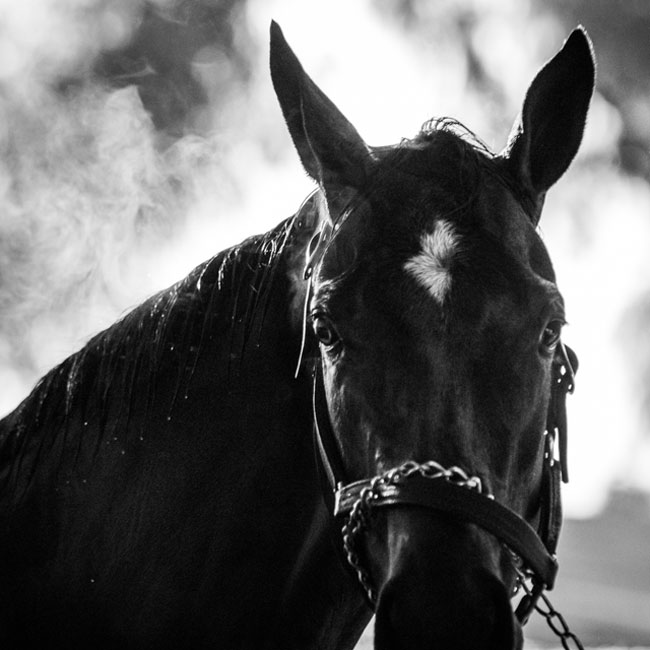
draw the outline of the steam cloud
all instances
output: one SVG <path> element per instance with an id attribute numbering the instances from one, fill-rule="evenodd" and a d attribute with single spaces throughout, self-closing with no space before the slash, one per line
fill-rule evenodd
<path id="1" fill-rule="evenodd" d="M 215 188 L 215 179 L 223 176 L 219 139 L 213 135 L 220 109 L 246 79 L 246 66 L 234 48 L 231 22 L 234 2 L 166 2 L 44 0 L 5 4 L 0 10 L 0 343 L 1 411 L 11 408 L 34 379 L 81 344 L 84 336 L 111 323 L 122 310 L 160 287 L 160 274 L 151 273 L 153 265 L 162 265 L 161 252 L 169 253 L 169 243 L 179 240 L 196 205 L 213 194 L 231 191 L 226 182 Z"/>

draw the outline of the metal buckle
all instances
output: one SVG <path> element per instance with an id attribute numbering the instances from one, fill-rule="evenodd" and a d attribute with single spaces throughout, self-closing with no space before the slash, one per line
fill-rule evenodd
<path id="1" fill-rule="evenodd" d="M 571 394 L 575 391 L 575 378 L 576 370 L 571 362 L 570 356 L 568 351 L 569 349 L 561 340 L 559 343 L 559 351 L 562 358 L 562 363 L 560 369 L 560 375 L 558 380 L 558 384 L 563 387 L 566 393 Z M 575 358 L 575 353 L 572 354 Z M 564 372 L 561 371 L 563 367 Z"/>

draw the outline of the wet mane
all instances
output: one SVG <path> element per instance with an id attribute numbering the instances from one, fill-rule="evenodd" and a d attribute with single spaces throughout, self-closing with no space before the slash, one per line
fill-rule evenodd
<path id="1" fill-rule="evenodd" d="M 170 419 L 179 400 L 188 397 L 197 363 L 208 341 L 213 339 L 216 331 L 228 333 L 228 376 L 236 376 L 245 350 L 259 339 L 271 288 L 290 236 L 293 221 L 292 217 L 266 234 L 250 238 L 198 266 L 185 278 L 141 304 L 107 329 L 93 337 L 88 343 L 45 375 L 15 411 L 0 421 L 0 483 L 17 476 L 25 455 L 33 451 L 32 472 L 36 469 L 40 455 L 57 444 L 56 438 L 67 435 L 68 430 L 75 430 L 75 418 L 84 428 L 91 423 L 99 429 L 96 446 L 117 436 L 117 422 L 128 423 L 136 403 L 143 408 L 143 423 L 147 420 L 157 386 L 157 374 L 163 368 L 175 370 L 173 394 L 166 417 Z M 136 394 L 135 386 L 146 377 L 147 395 Z"/>

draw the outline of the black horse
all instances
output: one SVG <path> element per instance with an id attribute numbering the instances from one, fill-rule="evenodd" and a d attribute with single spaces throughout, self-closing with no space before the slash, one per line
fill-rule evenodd
<path id="1" fill-rule="evenodd" d="M 594 65 L 587 34 L 577 29 L 532 83 L 506 149 L 497 156 L 451 119 L 428 123 L 415 138 L 389 147 L 370 147 L 304 71 L 276 25 L 271 26 L 271 72 L 282 110 L 302 163 L 319 188 L 292 218 L 197 267 L 187 278 L 141 305 L 46 375 L 22 404 L 0 423 L 0 648 L 157 648 L 352 648 L 376 608 L 376 648 L 515 648 L 521 645 L 521 627 L 541 589 L 553 586 L 558 513 L 555 438 L 565 441 L 562 397 L 571 380 L 571 360 L 558 338 L 566 316 L 549 257 L 536 231 L 546 191 L 564 173 L 579 147 L 594 81 Z M 528 573 L 533 577 L 532 594 L 514 614 L 509 599 Z"/>

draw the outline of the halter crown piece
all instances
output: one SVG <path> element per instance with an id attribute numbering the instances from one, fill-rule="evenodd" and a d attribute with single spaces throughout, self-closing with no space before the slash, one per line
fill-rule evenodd
<path id="1" fill-rule="evenodd" d="M 370 524 L 372 511 L 377 508 L 415 505 L 446 513 L 480 527 L 500 540 L 512 553 L 519 585 L 526 592 L 514 613 L 523 626 L 535 608 L 545 615 L 550 626 L 563 640 L 570 637 L 582 649 L 580 642 L 567 628 L 565 634 L 555 630 L 553 616 L 561 618 L 542 593 L 553 588 L 559 565 L 555 557 L 562 517 L 560 482 L 568 482 L 566 395 L 573 392 L 578 361 L 574 352 L 560 341 L 553 365 L 551 394 L 547 417 L 542 488 L 540 500 L 540 522 L 536 530 L 517 513 L 496 501 L 492 495 L 484 492 L 480 479 L 457 467 L 445 468 L 433 460 L 422 463 L 409 461 L 378 476 L 353 482 L 348 481 L 336 439 L 331 426 L 324 386 L 321 359 L 317 360 L 313 375 L 313 398 L 314 442 L 326 505 L 333 516 L 344 520 L 342 531 L 345 560 L 362 586 L 369 605 L 375 609 L 376 596 L 372 581 L 356 551 L 359 538 Z M 307 283 L 303 329 L 303 349 L 305 344 L 307 312 L 312 290 L 312 273 L 321 260 L 333 231 L 332 225 L 326 220 L 310 242 L 304 274 Z M 538 603 L 541 596 L 551 613 L 541 609 Z M 311 195 L 303 205 L 300 212 L 310 204 Z M 528 587 L 525 580 L 531 580 L 532 586 Z M 556 446 L 560 457 L 555 457 Z"/>

